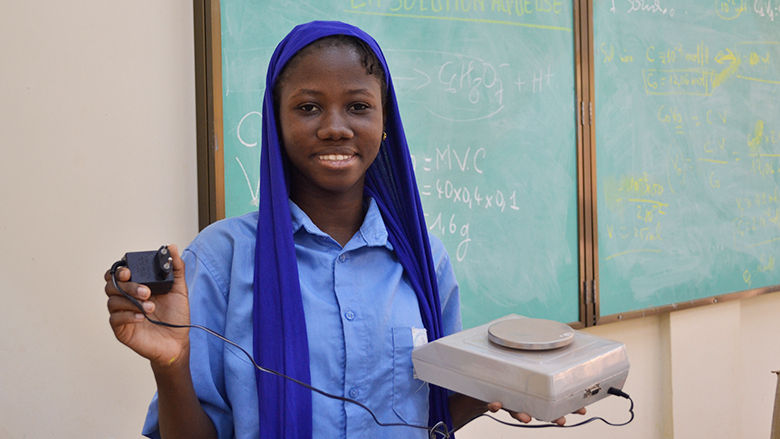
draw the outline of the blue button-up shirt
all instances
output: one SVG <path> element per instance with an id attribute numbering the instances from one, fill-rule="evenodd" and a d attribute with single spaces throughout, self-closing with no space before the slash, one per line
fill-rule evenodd
<path id="1" fill-rule="evenodd" d="M 375 202 L 371 201 L 361 228 L 343 248 L 314 224 L 295 203 L 290 204 L 310 355 L 311 384 L 329 393 L 357 400 L 369 407 L 381 422 L 426 425 L 428 416 L 428 386 L 413 378 L 411 349 L 426 340 L 416 297 L 387 239 L 387 231 Z M 252 322 L 254 258 L 257 212 L 217 222 L 204 230 L 183 253 L 190 296 L 191 320 L 222 333 L 248 351 L 252 352 Z M 258 438 L 258 400 L 253 366 L 240 351 L 199 330 L 192 328 L 190 362 L 195 389 L 204 409 L 212 420 L 221 438 Z M 381 427 L 359 406 L 312 393 L 314 438 L 427 438 L 426 431 L 405 427 Z M 458 289 L 449 259 L 440 241 L 431 236 L 432 253 L 436 269 L 445 335 L 461 330 Z M 146 436 L 159 437 L 156 395 L 151 403 L 143 432 Z"/>

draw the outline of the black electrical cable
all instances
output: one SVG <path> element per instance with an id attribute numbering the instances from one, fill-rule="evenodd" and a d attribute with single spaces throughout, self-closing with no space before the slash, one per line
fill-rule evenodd
<path id="1" fill-rule="evenodd" d="M 196 328 L 204 331 L 216 337 L 241 351 L 258 370 L 289 380 L 308 389 L 326 397 L 354 404 L 362 408 L 368 412 L 376 424 L 383 427 L 407 427 L 426 430 L 429 434 L 430 439 L 440 438 L 447 439 L 451 437 L 450 433 L 445 423 L 441 421 L 436 424 L 432 427 L 403 423 L 384 423 L 379 421 L 376 416 L 367 406 L 356 400 L 331 394 L 301 381 L 271 369 L 265 368 L 256 363 L 252 355 L 236 343 L 211 329 L 197 324 L 179 325 L 153 319 L 147 314 L 138 300 L 131 296 L 120 287 L 116 278 L 116 273 L 119 268 L 126 265 L 125 261 L 120 260 L 113 264 L 110 270 L 112 281 L 114 286 L 122 295 L 133 303 L 141 312 L 146 320 L 154 324 L 172 328 Z"/>
<path id="2" fill-rule="evenodd" d="M 601 417 L 592 417 L 579 423 L 568 425 L 561 425 L 553 423 L 549 424 L 532 424 L 530 425 L 507 422 L 494 417 L 489 414 L 485 413 L 473 417 L 469 422 L 484 416 L 504 425 L 519 428 L 571 428 L 580 426 L 594 421 L 599 420 L 610 426 L 618 427 L 626 425 L 633 421 L 635 415 L 634 412 L 634 403 L 628 394 L 614 387 L 610 387 L 607 392 L 613 395 L 622 397 L 628 399 L 630 402 L 630 409 L 629 407 L 630 418 L 626 421 L 622 423 L 613 423 Z"/>
<path id="3" fill-rule="evenodd" d="M 406 427 L 427 430 L 430 439 L 440 438 L 447 439 L 452 438 L 445 422 L 441 421 L 431 427 L 402 423 L 381 423 L 376 416 L 367 406 L 356 400 L 331 394 L 301 381 L 271 369 L 265 368 L 256 363 L 252 355 L 236 343 L 211 329 L 197 324 L 179 325 L 153 319 L 147 314 L 138 300 L 131 296 L 120 287 L 116 278 L 116 273 L 119 268 L 126 265 L 125 261 L 121 260 L 114 263 L 110 270 L 112 281 L 115 288 L 138 308 L 146 320 L 157 325 L 173 328 L 194 328 L 202 330 L 216 337 L 241 351 L 258 370 L 289 380 L 312 391 L 329 398 L 354 404 L 366 410 L 377 425 L 384 427 Z M 629 411 L 630 415 L 629 420 L 623 423 L 612 423 L 601 417 L 593 417 L 579 423 L 570 425 L 548 424 L 534 424 L 530 425 L 507 422 L 494 417 L 487 413 L 480 414 L 470 419 L 467 423 L 484 416 L 504 425 L 521 428 L 548 428 L 552 427 L 569 428 L 580 426 L 600 419 L 609 426 L 625 426 L 634 419 L 634 403 L 629 395 L 613 387 L 609 387 L 608 393 L 628 399 L 630 403 Z"/>

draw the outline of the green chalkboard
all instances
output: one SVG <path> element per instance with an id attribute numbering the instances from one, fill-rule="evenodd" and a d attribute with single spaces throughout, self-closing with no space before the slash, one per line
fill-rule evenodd
<path id="1" fill-rule="evenodd" d="M 779 284 L 780 276 L 775 257 L 780 254 L 780 34 L 780 3 L 771 1 L 598 0 L 594 2 L 594 27 L 598 216 L 598 249 L 600 310 L 602 316 L 696 300 L 709 296 L 738 292 Z"/>
<path id="2" fill-rule="evenodd" d="M 225 192 L 226 216 L 234 216 L 257 208 L 261 97 L 268 60 L 277 42 L 296 24 L 313 20 L 343 20 L 360 26 L 376 38 L 388 59 L 414 161 L 429 230 L 446 244 L 461 287 L 464 326 L 471 327 L 512 312 L 567 322 L 579 321 L 576 105 L 572 3 L 559 0 L 508 1 L 461 0 L 345 0 L 271 1 L 223 0 L 220 5 Z"/>

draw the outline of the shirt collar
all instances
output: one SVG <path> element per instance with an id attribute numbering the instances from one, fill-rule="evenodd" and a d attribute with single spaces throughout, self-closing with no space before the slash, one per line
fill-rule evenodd
<path id="1" fill-rule="evenodd" d="M 372 247 L 386 247 L 391 250 L 393 250 L 392 244 L 388 241 L 388 233 L 380 211 L 374 199 L 370 197 L 367 201 L 368 205 L 363 223 L 356 234 L 347 245 L 347 247 L 353 247 L 357 238 L 360 241 L 356 247 L 362 246 L 360 244 Z M 317 227 L 303 210 L 299 207 L 291 200 L 289 200 L 293 233 L 298 233 L 302 228 L 309 234 L 316 236 L 325 237 L 331 239 L 328 235 Z"/>

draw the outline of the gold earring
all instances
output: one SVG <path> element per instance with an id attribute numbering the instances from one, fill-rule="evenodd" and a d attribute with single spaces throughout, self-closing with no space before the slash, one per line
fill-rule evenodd
<path id="1" fill-rule="evenodd" d="M 387 133 L 383 131 L 383 141 L 386 140 L 387 136 Z"/>

